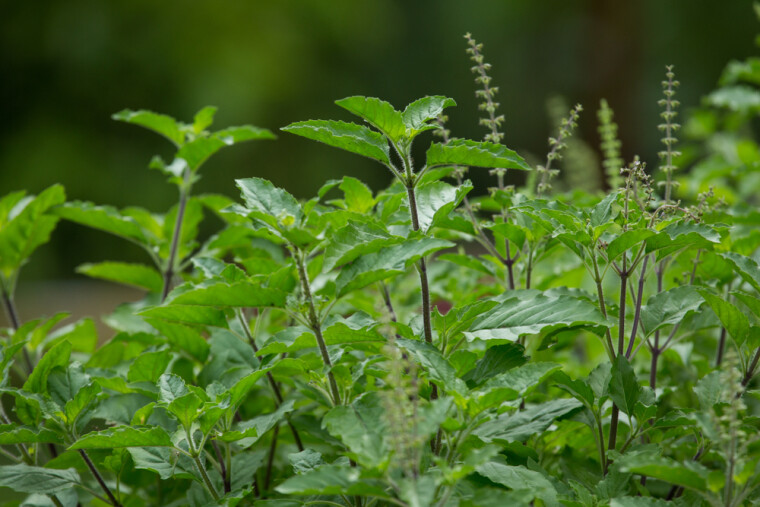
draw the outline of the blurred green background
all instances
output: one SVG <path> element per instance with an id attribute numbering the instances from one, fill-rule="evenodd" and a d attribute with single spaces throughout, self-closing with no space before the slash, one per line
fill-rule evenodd
<path id="1" fill-rule="evenodd" d="M 290 122 L 314 118 L 350 120 L 350 115 L 333 104 L 335 99 L 357 94 L 382 97 L 399 107 L 429 93 L 454 97 L 460 105 L 449 112 L 452 135 L 480 139 L 483 135 L 463 33 L 470 32 L 484 47 L 505 116 L 505 144 L 525 155 L 543 156 L 550 131 L 545 102 L 555 93 L 587 107 L 580 123 L 580 136 L 597 148 L 596 113 L 600 97 L 607 98 L 617 115 L 626 160 L 638 153 L 655 168 L 659 146 L 657 102 L 665 64 L 673 64 L 681 86 L 678 97 L 685 111 L 713 88 L 726 61 L 755 53 L 753 40 L 758 28 L 750 1 L 676 0 L 602 1 L 366 0 L 166 0 L 162 1 L 42 0 L 31 2 L 5 2 L 0 16 L 2 115 L 0 126 L 0 194 L 23 188 L 35 193 L 57 181 L 65 185 L 69 198 L 121 206 L 137 205 L 164 212 L 178 197 L 160 173 L 146 169 L 154 153 L 170 159 L 172 146 L 154 133 L 110 120 L 111 114 L 124 108 L 147 108 L 188 121 L 204 105 L 218 105 L 216 127 L 247 123 L 276 130 Z M 312 196 L 325 180 L 351 174 L 379 190 L 391 180 L 379 164 L 281 132 L 277 141 L 249 143 L 222 151 L 205 165 L 195 192 L 215 192 L 236 196 L 233 179 L 259 175 L 301 197 Z M 104 260 L 143 260 L 138 248 L 107 235 L 61 221 L 51 243 L 39 250 L 22 274 L 20 285 L 44 278 L 72 278 L 76 264 Z M 489 183 L 473 171 L 472 177 L 482 190 Z"/>

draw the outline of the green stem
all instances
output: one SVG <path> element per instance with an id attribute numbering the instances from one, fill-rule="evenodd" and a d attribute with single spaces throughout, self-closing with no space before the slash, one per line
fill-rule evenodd
<path id="1" fill-rule="evenodd" d="M 190 181 L 191 173 L 189 168 L 184 171 L 183 182 L 180 188 L 180 195 L 176 220 L 173 232 L 169 256 L 163 276 L 163 286 L 161 302 L 165 300 L 170 290 L 173 277 L 175 273 L 174 268 L 178 249 L 181 238 L 182 226 L 186 207 L 191 187 Z"/>
<path id="2" fill-rule="evenodd" d="M 638 294 L 635 303 L 636 303 L 633 323 L 630 337 L 626 353 L 626 357 L 630 359 L 639 323 L 643 297 L 643 292 L 646 272 L 649 256 L 646 256 L 643 261 L 638 283 Z"/>
<path id="3" fill-rule="evenodd" d="M 273 466 L 280 426 L 279 425 L 275 425 L 272 436 L 272 440 L 269 451 L 268 456 L 267 465 L 263 487 L 264 491 L 268 491 L 270 486 Z"/>
<path id="4" fill-rule="evenodd" d="M 605 319 L 607 318 L 606 304 L 605 303 L 601 277 L 599 271 L 595 253 L 591 251 L 594 270 L 594 278 L 597 291 L 597 294 L 600 310 Z M 614 362 L 615 355 L 614 353 L 614 349 L 609 328 L 607 328 L 605 333 L 606 337 L 606 349 L 611 363 Z"/>
<path id="5" fill-rule="evenodd" d="M 231 492 L 231 475 L 228 466 L 229 463 L 225 461 L 219 448 L 218 444 L 216 440 L 212 440 L 212 446 L 215 452 L 217 460 L 220 466 L 221 473 L 223 481 L 223 485 L 225 494 Z"/>
<path id="6" fill-rule="evenodd" d="M 208 492 L 209 492 L 216 502 L 219 502 L 220 498 L 213 485 L 197 453 L 193 453 L 192 457 L 195 464 L 202 478 L 204 484 Z"/>
<path id="7" fill-rule="evenodd" d="M 308 305 L 309 313 L 309 322 L 311 327 L 315 334 L 316 340 L 324 363 L 327 369 L 328 379 L 330 386 L 333 405 L 337 406 L 341 404 L 341 398 L 336 379 L 332 371 L 332 365 L 322 333 L 320 324 L 315 307 L 305 266 L 303 254 L 297 247 L 293 246 L 293 250 L 299 277 L 304 295 Z"/>
<path id="8" fill-rule="evenodd" d="M 419 273 L 422 296 L 423 318 L 424 337 L 426 342 L 432 344 L 432 329 L 430 311 L 430 296 L 426 264 L 424 256 L 419 263 Z M 410 181 L 406 186 L 407 190 L 413 231 L 419 231 L 420 227 L 414 187 Z"/>
<path id="9" fill-rule="evenodd" d="M 122 507 L 122 505 L 115 497 L 109 488 L 100 474 L 92 461 L 84 449 L 79 449 L 78 451 L 80 455 L 96 480 L 107 496 L 111 504 L 115 507 Z"/>

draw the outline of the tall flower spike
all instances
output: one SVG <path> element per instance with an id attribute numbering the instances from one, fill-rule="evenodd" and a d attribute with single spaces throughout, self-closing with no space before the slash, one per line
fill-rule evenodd
<path id="1" fill-rule="evenodd" d="M 657 102 L 659 106 L 665 108 L 660 115 L 665 122 L 657 126 L 665 134 L 661 141 L 665 146 L 665 150 L 658 153 L 662 163 L 659 168 L 665 175 L 665 181 L 660 183 L 665 189 L 665 202 L 671 201 L 673 189 L 678 187 L 678 183 L 673 181 L 672 174 L 678 167 L 674 165 L 673 158 L 680 156 L 680 152 L 674 150 L 673 147 L 677 141 L 675 133 L 681 126 L 674 122 L 677 115 L 678 101 L 673 98 L 675 95 L 675 89 L 680 83 L 674 79 L 673 66 L 666 66 L 666 76 L 667 80 L 662 81 L 663 91 L 664 98 Z"/>
<path id="2" fill-rule="evenodd" d="M 607 181 L 611 190 L 619 189 L 623 183 L 620 173 L 620 169 L 624 163 L 620 151 L 622 142 L 618 139 L 618 126 L 613 120 L 614 116 L 614 112 L 609 106 L 606 100 L 602 98 L 597 115 L 599 122 L 598 130 L 601 140 L 600 146 L 603 157 L 602 165 L 607 176 Z"/>
<path id="3" fill-rule="evenodd" d="M 485 140 L 495 143 L 500 143 L 504 136 L 500 129 L 504 119 L 504 115 L 495 115 L 500 104 L 494 101 L 494 97 L 498 92 L 498 87 L 492 87 L 490 84 L 492 78 L 488 75 L 491 65 L 484 62 L 484 58 L 481 52 L 483 45 L 476 42 L 469 32 L 464 36 L 468 44 L 467 53 L 470 54 L 470 58 L 475 64 L 471 69 L 477 76 L 474 81 L 483 87 L 475 92 L 477 97 L 483 101 L 479 104 L 479 109 L 487 113 L 488 117 L 480 119 L 479 123 L 487 128 L 491 131 L 485 136 Z"/>
<path id="4" fill-rule="evenodd" d="M 551 168 L 553 161 L 562 159 L 562 152 L 566 147 L 566 141 L 571 135 L 576 126 L 581 111 L 583 110 L 581 105 L 577 104 L 570 112 L 568 117 L 563 119 L 560 124 L 558 136 L 555 138 L 549 138 L 550 151 L 547 155 L 547 159 L 546 166 L 537 166 L 537 173 L 540 177 L 537 187 L 537 196 L 542 196 L 544 192 L 551 189 L 550 179 L 560 171 Z"/>

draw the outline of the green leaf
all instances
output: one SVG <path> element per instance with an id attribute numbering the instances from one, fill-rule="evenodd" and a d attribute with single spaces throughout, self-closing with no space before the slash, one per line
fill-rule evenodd
<path id="1" fill-rule="evenodd" d="M 672 505 L 671 503 L 663 500 L 650 497 L 637 497 L 626 496 L 622 497 L 612 498 L 610 501 L 610 507 L 667 507 Z"/>
<path id="2" fill-rule="evenodd" d="M 122 121 L 144 127 L 166 137 L 178 147 L 183 145 L 185 137 L 180 125 L 175 119 L 166 115 L 144 110 L 133 111 L 127 109 L 111 115 L 114 120 Z"/>
<path id="3" fill-rule="evenodd" d="M 627 358 L 623 354 L 616 357 L 611 372 L 611 377 L 609 387 L 609 395 L 613 401 L 624 414 L 631 416 L 634 414 L 634 407 L 641 397 L 642 389 L 637 380 L 634 372 Z"/>
<path id="4" fill-rule="evenodd" d="M 288 457 L 290 463 L 295 473 L 298 474 L 313 470 L 325 464 L 322 458 L 322 454 L 312 449 L 307 448 L 300 452 L 289 454 Z"/>
<path id="5" fill-rule="evenodd" d="M 177 288 L 170 294 L 166 302 L 172 305 L 187 305 L 228 307 L 285 307 L 286 293 L 280 289 L 265 287 L 249 281 L 239 282 L 230 284 L 211 280 L 200 284 L 188 284 Z"/>
<path id="6" fill-rule="evenodd" d="M 294 223 L 298 224 L 302 221 L 303 213 L 300 204 L 292 195 L 283 189 L 275 187 L 270 181 L 259 178 L 236 179 L 236 184 L 240 190 L 247 207 L 254 212 L 254 216 L 269 225 L 276 228 L 287 227 Z"/>
<path id="7" fill-rule="evenodd" d="M 375 392 L 365 394 L 356 400 L 349 406 L 339 406 L 332 409 L 324 416 L 322 423 L 329 433 L 342 441 L 355 456 L 355 460 L 365 466 L 374 468 L 384 460 L 387 452 L 387 447 L 384 437 L 387 431 L 384 414 L 386 409 L 379 394 Z"/>
<path id="8" fill-rule="evenodd" d="M 630 473 L 639 474 L 673 484 L 685 487 L 696 491 L 703 492 L 707 490 L 706 478 L 701 475 L 696 471 L 681 464 L 669 458 L 647 454 L 637 454 L 633 455 L 624 455 L 619 461 L 619 466 L 622 471 Z"/>
<path id="9" fill-rule="evenodd" d="M 373 496 L 387 499 L 387 494 L 382 486 L 365 480 L 360 480 L 360 474 L 357 468 L 335 465 L 325 465 L 312 471 L 291 477 L 287 479 L 274 489 L 283 495 L 352 495 Z"/>
<path id="10" fill-rule="evenodd" d="M 749 336 L 750 326 L 748 318 L 735 306 L 704 289 L 698 289 L 699 292 L 718 317 L 730 336 L 734 339 L 738 346 L 743 344 Z"/>
<path id="11" fill-rule="evenodd" d="M 593 227 L 597 227 L 607 224 L 613 217 L 613 205 L 616 201 L 619 195 L 618 192 L 613 192 L 609 194 L 592 209 L 590 216 L 590 225 Z"/>
<path id="12" fill-rule="evenodd" d="M 493 346 L 486 350 L 485 354 L 477 363 L 474 368 L 463 377 L 463 380 L 469 384 L 476 386 L 493 377 L 501 373 L 502 374 L 513 368 L 523 365 L 528 360 L 524 355 L 524 349 L 521 345 L 510 343 Z"/>
<path id="13" fill-rule="evenodd" d="M 255 417 L 251 419 L 235 425 L 231 431 L 224 432 L 218 439 L 227 442 L 236 442 L 239 447 L 247 448 L 255 443 L 268 432 L 283 420 L 286 415 L 294 410 L 294 400 L 288 400 L 282 404 L 273 412 Z"/>
<path id="14" fill-rule="evenodd" d="M 86 226 L 104 231 L 136 242 L 141 245 L 147 246 L 151 243 L 147 238 L 146 232 L 142 228 L 132 217 L 124 216 L 115 208 L 108 206 L 97 206 L 90 202 L 72 201 L 54 209 L 53 213 L 63 218 Z"/>
<path id="15" fill-rule="evenodd" d="M 47 391 L 47 383 L 48 377 L 54 368 L 58 367 L 67 368 L 68 366 L 72 347 L 68 341 L 63 341 L 51 348 L 39 361 L 27 379 L 23 386 L 23 390 L 35 393 L 42 393 Z"/>
<path id="16" fill-rule="evenodd" d="M 44 214 L 51 208 L 64 202 L 65 196 L 63 187 L 59 185 L 53 185 L 45 190 L 36 197 L 27 199 L 19 199 L 14 206 L 3 219 L 4 223 L 0 222 L 0 273 L 8 277 L 22 265 L 31 255 L 35 249 L 49 240 L 50 236 L 58 221 L 56 217 Z M 15 195 L 20 198 L 20 193 Z"/>
<path id="17" fill-rule="evenodd" d="M 609 243 L 606 250 L 608 261 L 611 262 L 617 259 L 622 253 L 644 241 L 655 234 L 654 231 L 647 229 L 632 229 L 634 230 L 625 231 Z"/>
<path id="18" fill-rule="evenodd" d="M 524 159 L 515 152 L 502 145 L 485 142 L 478 142 L 460 139 L 453 139 L 448 144 L 432 143 L 427 152 L 427 167 L 447 165 L 460 165 L 491 168 L 509 168 L 525 170 L 531 169 Z"/>
<path id="19" fill-rule="evenodd" d="M 641 328 L 647 338 L 662 326 L 679 324 L 688 313 L 697 311 L 704 300 L 697 290 L 691 286 L 681 286 L 656 294 L 649 298 L 646 305 L 641 308 Z"/>
<path id="20" fill-rule="evenodd" d="M 558 387 L 566 391 L 576 399 L 580 401 L 590 408 L 594 407 L 595 398 L 593 390 L 587 383 L 580 379 L 572 380 L 568 375 L 561 371 L 558 371 L 554 376 L 557 386 Z"/>
<path id="21" fill-rule="evenodd" d="M 550 480 L 540 473 L 526 468 L 523 466 L 511 466 L 499 461 L 493 461 L 477 467 L 477 473 L 496 483 L 507 487 L 513 490 L 530 490 L 535 499 L 539 499 L 548 507 L 558 507 L 560 504 L 557 497 L 557 492 Z"/>
<path id="22" fill-rule="evenodd" d="M 422 238 L 408 239 L 399 244 L 383 248 L 376 252 L 363 255 L 342 268 L 335 282 L 338 290 L 338 295 L 342 296 L 350 292 L 364 287 L 378 281 L 402 274 L 413 264 L 423 257 L 438 251 L 455 246 L 455 243 L 435 238 L 424 237 Z"/>
<path id="23" fill-rule="evenodd" d="M 176 352 L 186 352 L 201 362 L 205 362 L 208 356 L 209 350 L 209 344 L 199 332 L 191 327 L 181 324 L 168 322 L 163 320 L 146 318 L 145 321 L 159 332 L 163 336 Z"/>
<path id="24" fill-rule="evenodd" d="M 721 400 L 724 387 L 721 377 L 721 372 L 717 370 L 709 373 L 699 380 L 694 388 L 694 391 L 698 398 L 701 406 L 704 410 L 709 410 L 713 408 L 713 406 Z"/>
<path id="25" fill-rule="evenodd" d="M 194 117 L 193 126 L 193 130 L 196 135 L 200 134 L 206 129 L 212 125 L 215 114 L 217 112 L 217 108 L 213 106 L 206 106 L 196 113 Z"/>
<path id="26" fill-rule="evenodd" d="M 143 317 L 161 319 L 171 322 L 177 323 L 198 324 L 226 328 L 227 322 L 224 312 L 222 310 L 208 306 L 171 304 L 173 305 L 154 307 L 143 310 L 137 313 Z"/>
<path id="27" fill-rule="evenodd" d="M 177 419 L 184 428 L 189 429 L 193 423 L 202 415 L 201 409 L 204 404 L 203 400 L 193 392 L 188 392 L 190 393 L 174 398 L 167 407 L 167 411 L 176 417 Z"/>
<path id="28" fill-rule="evenodd" d="M 398 111 L 389 103 L 378 98 L 359 96 L 353 96 L 335 101 L 337 105 L 360 117 L 379 130 L 395 143 L 405 137 L 407 127 L 402 118 L 402 114 Z"/>
<path id="29" fill-rule="evenodd" d="M 501 406 L 504 402 L 514 400 L 529 393 L 546 378 L 561 368 L 560 364 L 542 362 L 538 363 L 529 363 L 494 376 L 482 386 L 471 393 L 469 398 L 470 402 L 468 409 L 471 414 L 477 414 L 488 408 Z"/>
<path id="30" fill-rule="evenodd" d="M 157 426 L 146 428 L 141 428 L 129 426 L 121 426 L 112 428 L 106 430 L 88 433 L 78 440 L 69 448 L 70 450 L 83 449 L 101 449 L 135 447 L 173 447 L 169 434 L 162 428 Z"/>
<path id="31" fill-rule="evenodd" d="M 555 419 L 566 416 L 583 406 L 577 399 L 557 399 L 544 403 L 528 407 L 524 410 L 514 413 L 504 413 L 493 419 L 485 422 L 472 433 L 488 444 L 494 441 L 501 442 L 522 442 L 534 435 L 539 435 L 552 425 Z"/>
<path id="32" fill-rule="evenodd" d="M 756 291 L 760 292 L 760 267 L 754 259 L 739 254 L 734 252 L 727 252 L 721 253 L 719 255 L 730 262 L 744 281 L 752 286 Z"/>
<path id="33" fill-rule="evenodd" d="M 442 96 L 429 96 L 418 99 L 407 106 L 402 114 L 402 119 L 408 130 L 407 136 L 411 138 L 420 132 L 432 128 L 438 128 L 435 124 L 431 125 L 429 122 L 436 119 L 442 113 L 445 108 L 449 107 L 456 106 L 456 102 L 450 98 Z"/>
<path id="34" fill-rule="evenodd" d="M 384 136 L 361 125 L 339 121 L 310 120 L 294 123 L 282 128 L 282 130 L 333 146 L 353 153 L 371 158 L 380 162 L 385 165 L 389 165 L 389 146 Z"/>
<path id="35" fill-rule="evenodd" d="M 83 264 L 75 268 L 77 272 L 91 277 L 115 282 L 146 289 L 151 292 L 160 293 L 163 286 L 163 281 L 160 273 L 154 268 L 140 264 L 134 264 L 119 262 L 112 262 L 108 261 L 95 264 Z"/>
<path id="36" fill-rule="evenodd" d="M 164 374 L 171 360 L 171 354 L 166 350 L 150 352 L 143 353 L 136 357 L 130 366 L 127 376 L 128 382 L 143 382 L 156 383 L 162 374 Z"/>
<path id="37" fill-rule="evenodd" d="M 269 130 L 261 128 L 249 126 L 242 126 L 240 127 L 231 127 L 215 133 L 207 137 L 198 138 L 183 145 L 176 154 L 176 158 L 185 161 L 190 170 L 195 171 L 212 155 L 226 146 L 230 146 L 237 143 L 250 140 L 275 139 L 275 137 Z"/>
<path id="38" fill-rule="evenodd" d="M 348 211 L 363 214 L 367 213 L 374 207 L 375 203 L 371 190 L 362 182 L 355 178 L 345 176 L 339 187 L 344 193 L 346 206 Z"/>
<path id="39" fill-rule="evenodd" d="M 178 478 L 197 479 L 195 465 L 191 459 L 183 454 L 179 454 L 171 449 L 164 447 L 130 447 L 128 450 L 134 462 L 135 468 L 149 470 L 158 474 L 164 480 L 174 477 Z"/>
<path id="40" fill-rule="evenodd" d="M 330 239 L 325 248 L 323 270 L 328 271 L 339 265 L 348 263 L 366 254 L 376 252 L 382 248 L 405 241 L 403 237 L 393 236 L 380 226 L 372 223 L 362 223 L 350 221 L 335 232 Z"/>
<path id="41" fill-rule="evenodd" d="M 448 216 L 459 204 L 467 193 L 472 190 L 473 186 L 468 180 L 458 187 L 454 187 L 446 183 L 439 181 L 434 182 L 421 186 L 416 189 L 416 196 L 419 224 L 422 231 L 426 232 Z"/>
<path id="42" fill-rule="evenodd" d="M 417 340 L 403 339 L 396 339 L 397 345 L 408 350 L 427 373 L 431 381 L 435 382 L 441 389 L 448 393 L 463 395 L 467 392 L 467 388 L 464 382 L 456 376 L 456 371 L 452 365 L 443 356 L 438 349 L 431 344 Z"/>
<path id="43" fill-rule="evenodd" d="M 35 443 L 52 443 L 59 444 L 63 443 L 63 438 L 57 432 L 44 428 L 34 428 L 23 426 L 18 426 L 14 424 L 2 424 L 0 427 L 0 445 L 9 445 Z"/>
<path id="44" fill-rule="evenodd" d="M 498 339 L 515 341 L 523 335 L 554 331 L 567 327 L 588 326 L 609 326 L 610 322 L 601 313 L 595 305 L 586 300 L 566 295 L 545 295 L 536 291 L 515 291 L 497 306 L 477 318 L 465 335 L 470 340 L 479 339 L 483 340 Z"/>
<path id="45" fill-rule="evenodd" d="M 752 113 L 760 110 L 760 93 L 756 89 L 746 85 L 737 85 L 733 86 L 726 86 L 718 89 L 709 94 L 706 98 L 706 102 L 710 105 L 724 108 L 743 113 Z"/>
<path id="46" fill-rule="evenodd" d="M 189 391 L 185 382 L 179 375 L 169 373 L 171 374 L 162 374 L 158 382 L 160 401 L 166 403 L 170 403 L 176 399 L 186 395 Z"/>
<path id="47" fill-rule="evenodd" d="M 60 470 L 19 464 L 13 465 L 0 466 L 0 485 L 16 491 L 28 493 L 39 493 L 52 494 L 73 487 L 80 482 L 80 477 L 74 468 Z"/>

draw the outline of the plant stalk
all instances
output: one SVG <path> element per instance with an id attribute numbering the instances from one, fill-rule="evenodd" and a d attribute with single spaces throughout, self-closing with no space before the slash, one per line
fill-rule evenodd
<path id="1" fill-rule="evenodd" d="M 190 191 L 190 182 L 191 172 L 188 167 L 184 173 L 182 186 L 180 188 L 180 196 L 178 206 L 177 216 L 173 233 L 169 256 L 163 278 L 164 283 L 162 292 L 161 303 L 165 300 L 171 288 L 172 280 L 175 274 L 174 267 L 181 237 L 184 215 Z"/>
<path id="2" fill-rule="evenodd" d="M 231 477 L 227 467 L 227 463 L 226 463 L 216 440 L 212 440 L 211 442 L 218 462 L 220 466 L 221 473 L 223 481 L 224 489 L 225 494 L 231 492 Z"/>
<path id="3" fill-rule="evenodd" d="M 96 480 L 107 496 L 109 500 L 114 507 L 122 507 L 122 505 L 115 497 L 109 488 L 100 474 L 92 461 L 89 456 L 84 449 L 79 449 L 78 451 L 80 455 Z"/>
<path id="4" fill-rule="evenodd" d="M 196 466 L 201 476 L 205 486 L 208 491 L 217 503 L 220 499 L 220 498 L 213 485 L 197 453 L 193 453 L 193 459 Z"/>
<path id="5" fill-rule="evenodd" d="M 297 247 L 293 246 L 294 255 L 303 292 L 308 304 L 310 324 L 314 332 L 323 361 L 328 370 L 327 375 L 330 386 L 333 405 L 337 406 L 341 404 L 340 394 L 336 380 L 332 370 L 332 365 L 322 333 L 320 323 L 317 314 L 313 299 L 302 253 Z"/>
<path id="6" fill-rule="evenodd" d="M 626 358 L 630 359 L 640 319 L 640 316 L 643 298 L 643 292 L 646 272 L 649 256 L 646 255 L 642 263 L 638 284 L 638 293 L 635 304 L 635 310 L 633 323 L 630 337 L 626 353 Z"/>
<path id="7" fill-rule="evenodd" d="M 270 445 L 267 462 L 267 466 L 265 476 L 263 487 L 264 491 L 268 491 L 270 486 L 273 466 L 280 426 L 279 425 L 275 425 L 272 436 L 272 441 Z"/>
<path id="8" fill-rule="evenodd" d="M 432 329 L 430 311 L 431 307 L 430 302 L 430 296 L 426 264 L 424 256 L 419 262 L 419 273 L 422 296 L 423 318 L 424 337 L 426 342 L 432 344 Z M 419 231 L 420 227 L 414 187 L 411 182 L 406 185 L 408 195 L 413 231 Z"/>

